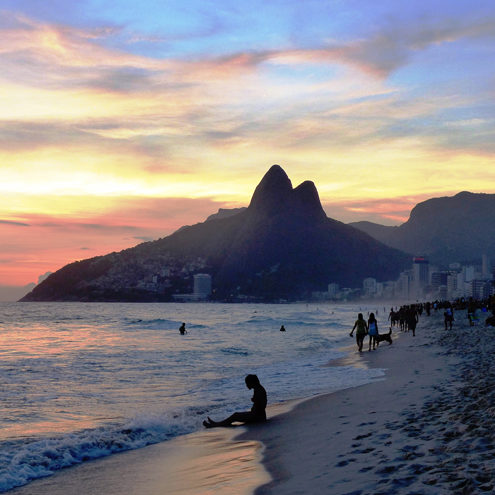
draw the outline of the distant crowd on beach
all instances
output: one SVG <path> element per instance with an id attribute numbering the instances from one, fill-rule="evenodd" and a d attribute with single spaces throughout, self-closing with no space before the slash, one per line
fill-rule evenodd
<path id="1" fill-rule="evenodd" d="M 467 310 L 467 316 L 470 326 L 481 324 L 495 326 L 495 295 L 488 299 L 478 300 L 471 298 L 463 298 L 452 301 L 441 301 L 437 300 L 391 308 L 389 312 L 387 322 L 390 326 L 389 332 L 381 335 L 378 330 L 378 322 L 374 313 L 369 313 L 367 321 L 360 312 L 350 333 L 351 338 L 356 330 L 356 342 L 359 352 L 362 352 L 365 336 L 369 335 L 369 351 L 376 349 L 381 341 L 386 341 L 392 344 L 392 328 L 396 327 L 405 332 L 412 332 L 412 336 L 415 337 L 417 324 L 423 313 L 428 316 L 439 311 L 443 312 L 445 330 L 452 330 L 456 311 Z"/>

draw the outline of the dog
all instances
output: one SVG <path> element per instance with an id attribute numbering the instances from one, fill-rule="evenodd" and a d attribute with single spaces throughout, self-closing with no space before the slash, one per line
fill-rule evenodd
<path id="1" fill-rule="evenodd" d="M 378 334 L 376 337 L 376 341 L 378 345 L 380 342 L 387 341 L 391 346 L 392 342 L 392 328 L 390 327 L 389 333 L 385 334 Z"/>

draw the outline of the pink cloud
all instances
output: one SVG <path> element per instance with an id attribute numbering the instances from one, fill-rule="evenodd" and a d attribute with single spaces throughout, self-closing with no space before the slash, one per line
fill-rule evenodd
<path id="1" fill-rule="evenodd" d="M 434 197 L 436 194 L 420 194 L 422 195 L 406 196 L 389 199 L 375 199 L 329 203 L 324 204 L 324 208 L 328 216 L 337 219 L 346 223 L 361 221 L 369 221 L 385 225 L 399 225 L 407 221 L 413 207 L 418 203 Z M 446 195 L 443 191 L 440 195 Z"/>
<path id="2" fill-rule="evenodd" d="M 119 205 L 105 213 L 71 217 L 39 215 L 34 213 L 7 220 L 0 221 L 0 237 L 3 241 L 0 263 L 0 285 L 23 285 L 37 281 L 39 276 L 48 271 L 54 271 L 71 262 L 128 248 L 147 240 L 154 240 L 168 235 L 182 226 L 204 221 L 207 216 L 228 205 L 208 199 L 166 198 L 118 198 Z"/>

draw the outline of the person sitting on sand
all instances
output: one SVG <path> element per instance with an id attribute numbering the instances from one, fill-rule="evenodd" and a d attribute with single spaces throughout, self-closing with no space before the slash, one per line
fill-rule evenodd
<path id="1" fill-rule="evenodd" d="M 365 337 L 368 332 L 367 324 L 363 317 L 363 313 L 359 313 L 358 318 L 355 323 L 350 333 L 351 338 L 355 329 L 356 329 L 356 344 L 357 342 L 359 352 L 362 352 L 363 343 Z"/>
<path id="2" fill-rule="evenodd" d="M 250 374 L 245 377 L 245 382 L 248 389 L 253 389 L 254 393 L 252 399 L 253 404 L 251 411 L 241 412 L 236 412 L 222 421 L 216 422 L 209 417 L 202 423 L 206 428 L 230 426 L 235 422 L 244 423 L 256 423 L 266 421 L 266 414 L 267 396 L 266 391 L 262 385 L 261 385 L 257 375 Z"/>

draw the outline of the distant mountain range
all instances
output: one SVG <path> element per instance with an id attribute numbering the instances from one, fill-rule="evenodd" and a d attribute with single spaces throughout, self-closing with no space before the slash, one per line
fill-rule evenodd
<path id="1" fill-rule="evenodd" d="M 373 277 L 380 281 L 396 279 L 400 272 L 411 265 L 411 256 L 385 245 L 358 229 L 327 217 L 322 208 L 315 185 L 309 180 L 294 188 L 281 166 L 273 165 L 255 190 L 248 208 L 236 210 L 221 210 L 202 223 L 182 228 L 168 237 L 142 244 L 130 249 L 69 264 L 51 275 L 24 297 L 21 301 L 50 301 L 65 300 L 88 301 L 167 301 L 172 299 L 174 294 L 192 292 L 194 273 L 207 273 L 212 276 L 213 298 L 221 301 L 242 297 L 263 301 L 282 299 L 292 300 L 306 297 L 314 290 L 326 290 L 327 284 L 334 282 L 346 287 L 359 287 L 365 277 Z"/>
<path id="2" fill-rule="evenodd" d="M 381 242 L 387 245 L 411 254 L 427 256 L 432 263 L 444 265 L 454 262 L 469 263 L 476 262 L 480 263 L 482 254 L 486 254 L 495 262 L 495 194 L 489 194 L 462 192 L 452 197 L 445 197 L 430 199 L 419 204 L 414 207 L 407 222 L 397 227 L 391 227 L 369 222 L 357 222 L 349 224 L 365 232 Z"/>

